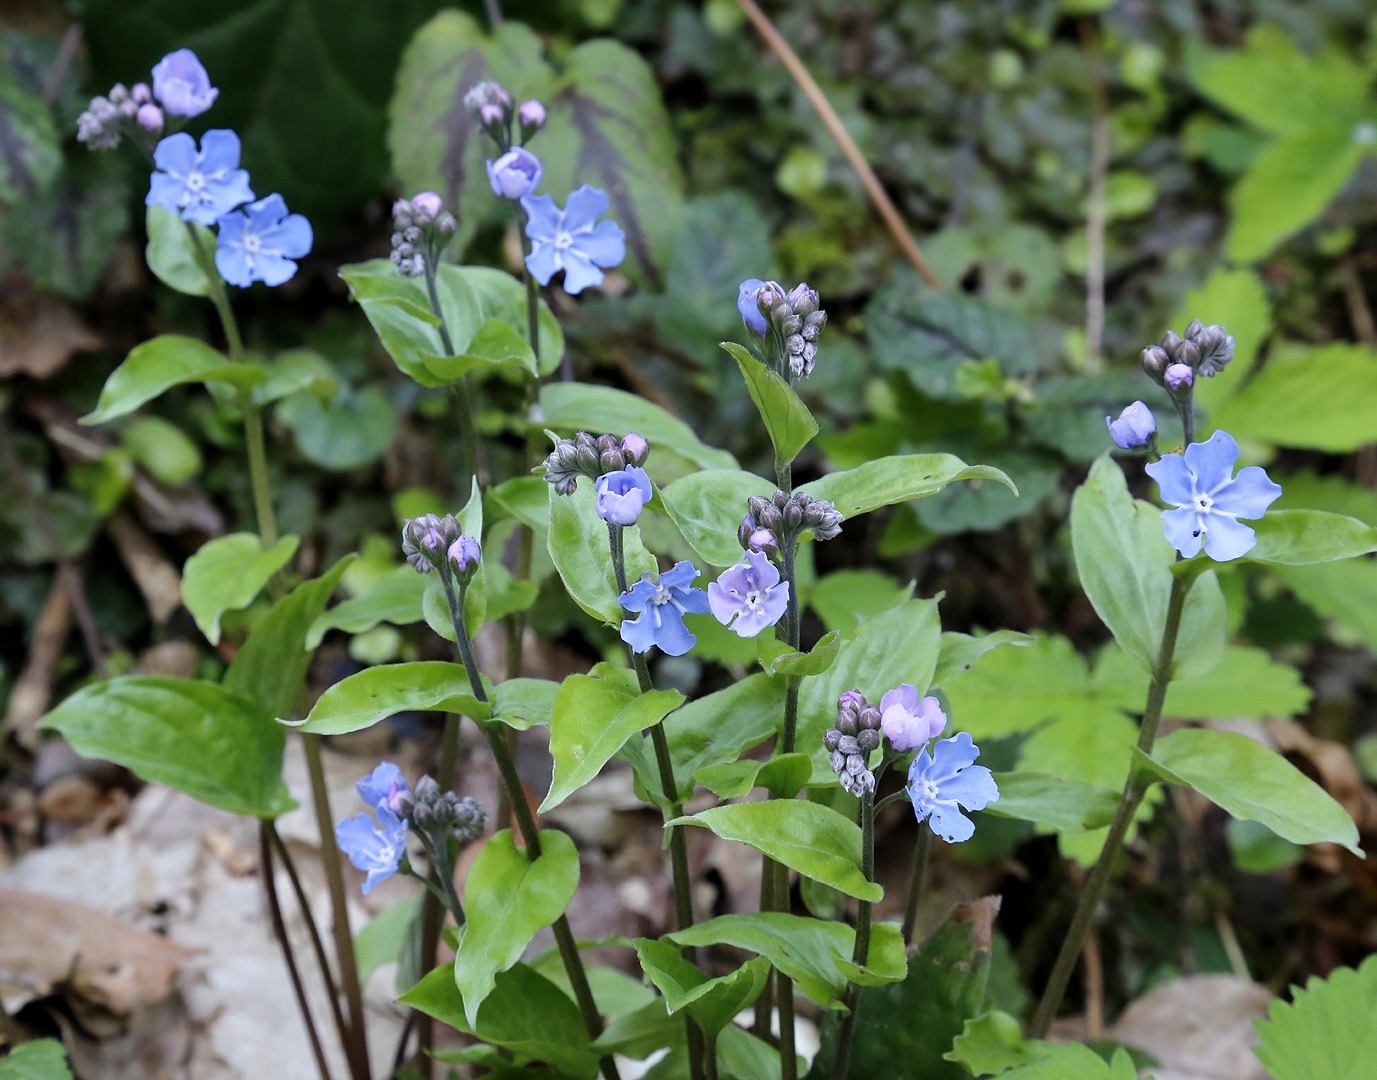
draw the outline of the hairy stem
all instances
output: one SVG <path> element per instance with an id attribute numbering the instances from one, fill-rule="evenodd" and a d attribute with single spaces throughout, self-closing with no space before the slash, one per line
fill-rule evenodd
<path id="1" fill-rule="evenodd" d="M 847 983 L 846 1002 L 849 1012 L 841 1022 L 832 1073 L 833 1080 L 845 1080 L 849 1071 L 851 1047 L 858 1007 L 860 987 L 857 983 Z M 874 835 L 875 807 L 873 790 L 863 791 L 861 799 L 862 848 L 862 870 L 867 881 L 874 881 Z M 871 927 L 871 903 L 863 900 L 858 903 L 856 931 L 852 962 L 863 967 L 867 964 Z"/>
<path id="2" fill-rule="evenodd" d="M 1044 1038 L 1055 1017 L 1087 935 L 1107 888 L 1113 864 L 1150 783 L 1138 773 L 1131 770 L 1100 856 L 1081 893 L 1068 931 L 1030 1025 L 1030 1036 L 1037 1039 Z M 1150 754 L 1159 729 L 1163 704 L 1172 673 L 1172 664 L 1185 601 L 1191 583 L 1174 576 L 1160 649 L 1148 693 L 1137 747 L 1145 754 Z"/>

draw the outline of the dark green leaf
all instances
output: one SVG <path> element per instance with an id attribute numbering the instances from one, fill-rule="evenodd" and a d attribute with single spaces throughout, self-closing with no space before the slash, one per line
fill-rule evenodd
<path id="1" fill-rule="evenodd" d="M 255 366 L 244 364 L 230 364 L 225 356 L 199 340 L 173 335 L 163 335 L 144 342 L 133 349 L 125 360 L 108 378 L 101 392 L 97 409 L 80 419 L 83 424 L 94 425 L 128 414 L 174 385 L 215 381 L 247 388 L 263 381 L 263 372 Z"/>
<path id="2" fill-rule="evenodd" d="M 412 923 L 419 913 L 421 896 L 418 894 L 407 898 L 378 913 L 353 937 L 360 983 L 365 984 L 373 971 L 385 964 L 399 960 Z"/>
<path id="3" fill-rule="evenodd" d="M 14 75 L 8 63 L 0 59 L 0 204 L 22 204 L 45 193 L 61 167 L 61 155 L 52 113 L 40 94 L 25 88 Z"/>
<path id="4" fill-rule="evenodd" d="M 0 1080 L 73 1080 L 72 1075 L 66 1064 L 65 1053 L 62 1043 L 54 1039 L 44 1038 L 14 1046 L 5 1058 L 0 1059 Z"/>
<path id="5" fill-rule="evenodd" d="M 274 414 L 277 420 L 292 431 L 296 447 L 308 461 L 325 469 L 339 471 L 355 470 L 376 461 L 388 448 L 396 433 L 398 421 L 393 405 L 382 391 L 374 387 L 366 387 L 360 390 L 342 387 L 329 402 L 322 402 L 312 390 L 302 390 L 279 401 Z"/>

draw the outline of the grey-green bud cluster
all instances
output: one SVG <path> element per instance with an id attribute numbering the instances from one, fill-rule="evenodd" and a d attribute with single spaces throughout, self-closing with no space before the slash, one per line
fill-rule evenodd
<path id="1" fill-rule="evenodd" d="M 511 132 L 512 120 L 515 113 L 515 103 L 511 94 L 497 82 L 486 80 L 476 84 L 464 94 L 463 103 L 466 110 L 477 125 L 498 144 L 500 153 L 511 148 Z"/>
<path id="2" fill-rule="evenodd" d="M 162 110 L 154 103 L 151 89 L 147 84 L 138 83 L 132 89 L 117 83 L 106 95 L 94 97 L 78 119 L 77 139 L 92 149 L 112 149 L 117 147 L 125 136 L 134 137 L 136 142 L 143 142 L 146 149 L 151 150 L 154 139 L 164 126 L 165 118 Z"/>
<path id="3" fill-rule="evenodd" d="M 457 835 L 461 841 L 469 841 L 481 835 L 486 823 L 486 813 L 477 801 L 467 796 L 461 797 L 453 792 L 441 792 L 438 783 L 430 776 L 423 776 L 416 784 L 404 816 L 415 829 L 442 837 Z"/>
<path id="4" fill-rule="evenodd" d="M 579 432 L 572 438 L 563 438 L 546 430 L 555 446 L 542 464 L 546 481 L 554 485 L 557 494 L 570 495 L 576 490 L 578 477 L 583 476 L 595 480 L 604 474 L 641 466 L 648 456 L 649 446 L 646 440 L 636 433 L 630 433 L 621 439 L 608 433 L 595 437 L 586 432 Z"/>
<path id="5" fill-rule="evenodd" d="M 750 517 L 756 529 L 767 530 L 780 540 L 790 539 L 805 531 L 811 531 L 817 540 L 829 540 L 840 534 L 843 517 L 829 501 L 814 498 L 803 492 L 786 493 L 777 489 L 770 499 L 754 495 L 747 500 Z M 743 546 L 750 548 L 749 534 L 742 540 Z M 738 535 L 740 540 L 746 524 L 744 520 Z"/>
<path id="6" fill-rule="evenodd" d="M 1207 325 L 1196 318 L 1187 326 L 1184 337 L 1170 330 L 1165 334 L 1160 345 L 1146 347 L 1139 356 L 1143 369 L 1154 381 L 1174 391 L 1179 387 L 1169 385 L 1167 371 L 1175 365 L 1183 365 L 1191 370 L 1192 376 L 1212 377 L 1221 371 L 1234 357 L 1236 342 L 1223 326 L 1217 324 Z M 1180 384 L 1177 378 L 1170 381 Z"/>
<path id="7" fill-rule="evenodd" d="M 830 752 L 829 766 L 839 777 L 842 788 L 857 796 L 875 789 L 875 778 L 868 765 L 869 755 L 881 745 L 881 713 L 878 706 L 870 703 L 857 691 L 847 691 L 841 695 L 834 725 L 823 734 L 823 746 Z"/>
<path id="8" fill-rule="evenodd" d="M 453 515 L 440 516 L 433 514 L 427 514 L 420 517 L 406 520 L 402 530 L 402 548 L 407 561 L 417 572 L 425 573 L 445 567 L 448 550 L 462 535 L 462 529 Z"/>
<path id="9" fill-rule="evenodd" d="M 457 227 L 457 222 L 453 214 L 444 209 L 440 196 L 433 192 L 422 192 L 409 199 L 398 199 L 393 206 L 393 223 L 391 260 L 402 275 L 414 277 L 424 275 L 427 265 L 433 266 L 438 264 L 440 254 L 450 241 Z"/>
<path id="10" fill-rule="evenodd" d="M 783 354 L 780 363 L 787 363 L 790 374 L 795 378 L 806 377 L 814 369 L 817 352 L 817 339 L 827 323 L 827 313 L 819 307 L 819 294 L 804 282 L 786 294 L 768 282 L 757 294 L 757 303 L 770 328 L 771 336 L 779 343 Z"/>

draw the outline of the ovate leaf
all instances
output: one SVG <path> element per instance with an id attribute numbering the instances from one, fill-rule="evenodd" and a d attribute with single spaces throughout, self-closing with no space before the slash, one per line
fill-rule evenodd
<path id="1" fill-rule="evenodd" d="M 95 410 L 80 419 L 83 424 L 94 425 L 128 414 L 174 385 L 212 381 L 222 382 L 239 387 L 251 387 L 263 381 L 265 375 L 255 365 L 230 363 L 225 356 L 199 340 L 175 335 L 162 335 L 136 346 L 121 365 L 107 378 Z"/>
<path id="2" fill-rule="evenodd" d="M 759 361 L 741 346 L 730 342 L 722 342 L 720 346 L 735 359 L 745 380 L 747 389 L 761 416 L 774 448 L 777 462 L 790 463 L 817 433 L 818 427 L 810 411 L 786 381 Z"/>
<path id="3" fill-rule="evenodd" d="M 846 519 L 891 504 L 938 493 L 951 483 L 962 480 L 996 481 L 1017 496 L 1018 488 L 1003 471 L 989 466 L 971 466 L 950 454 L 924 454 L 920 455 L 895 455 L 868 462 L 854 469 L 831 473 L 798 489 L 816 498 L 829 500 Z"/>
<path id="4" fill-rule="evenodd" d="M 272 548 L 264 549 L 258 534 L 243 532 L 219 537 L 203 545 L 185 564 L 182 585 L 183 601 L 210 643 L 217 644 L 220 638 L 220 619 L 225 611 L 241 609 L 248 606 L 279 570 L 293 557 L 300 540 L 294 536 L 282 536 Z"/>
<path id="5" fill-rule="evenodd" d="M 410 711 L 446 711 L 485 721 L 491 714 L 491 705 L 475 700 L 468 677 L 461 665 L 436 660 L 373 666 L 331 685 L 320 697 L 305 720 L 286 724 L 314 734 L 342 734 L 368 727 L 396 713 Z"/>
<path id="6" fill-rule="evenodd" d="M 550 509 L 549 553 L 570 595 L 585 612 L 604 623 L 618 625 L 623 617 L 611 555 L 607 522 L 598 516 L 592 485 L 584 483 L 570 496 L 557 495 L 552 484 L 549 491 Z M 655 559 L 645 548 L 636 525 L 622 530 L 626 577 L 629 585 L 637 581 L 643 573 L 655 573 L 659 567 Z"/>

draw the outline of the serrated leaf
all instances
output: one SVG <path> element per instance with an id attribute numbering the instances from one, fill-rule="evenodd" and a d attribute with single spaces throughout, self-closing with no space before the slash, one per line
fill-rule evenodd
<path id="1" fill-rule="evenodd" d="M 1377 1052 L 1377 957 L 1369 956 L 1357 969 L 1342 967 L 1335 970 L 1326 978 L 1312 977 L 1303 989 L 1295 989 L 1290 1003 L 1275 998 L 1267 1020 L 1256 1024 L 1260 1043 L 1254 1052 L 1275 1080 L 1362 1080 L 1370 1074 L 1373 1057 Z"/>
<path id="2" fill-rule="evenodd" d="M 641 396 L 611 387 L 574 382 L 550 382 L 541 388 L 539 397 L 540 415 L 539 427 L 568 432 L 583 430 L 594 434 L 611 433 L 620 437 L 631 432 L 637 432 L 652 445 L 662 446 L 684 456 L 702 469 L 735 469 L 738 463 L 730 453 L 704 444 L 688 424 Z"/>
<path id="3" fill-rule="evenodd" d="M 207 542 L 184 565 L 182 585 L 183 602 L 212 646 L 220 641 L 220 618 L 225 611 L 241 609 L 249 605 L 278 571 L 290 561 L 299 544 L 299 538 L 290 535 L 281 537 L 273 547 L 265 550 L 258 534 L 244 532 L 229 534 Z"/>
<path id="4" fill-rule="evenodd" d="M 730 566 L 744 558 L 737 536 L 738 525 L 748 512 L 746 501 L 751 496 L 771 496 L 776 489 L 773 483 L 755 474 L 735 469 L 704 469 L 674 481 L 658 492 L 661 505 L 687 541 L 706 563 L 720 567 Z"/>
<path id="5" fill-rule="evenodd" d="M 525 849 L 516 849 L 511 829 L 505 829 L 493 835 L 480 850 L 469 871 L 464 890 L 464 906 L 467 920 L 455 959 L 454 981 L 462 997 L 465 1019 L 471 1028 L 477 1024 L 480 1006 L 494 988 L 496 974 L 512 967 L 519 959 L 535 933 L 561 916 L 575 893 L 579 878 L 578 851 L 569 836 L 557 830 L 541 830 L 541 855 L 533 860 Z"/>
<path id="6" fill-rule="evenodd" d="M 609 625 L 619 625 L 623 617 L 611 555 L 608 523 L 598 516 L 592 485 L 582 484 L 569 496 L 558 495 L 553 486 L 549 487 L 550 524 L 548 550 L 570 596 L 589 615 Z M 628 526 L 622 532 L 626 577 L 629 586 L 646 573 L 655 574 L 658 570 L 657 560 L 644 548 L 637 526 Z"/>
<path id="7" fill-rule="evenodd" d="M 40 726 L 60 732 L 78 753 L 125 766 L 146 781 L 165 784 L 211 805 L 236 813 L 265 817 L 280 815 L 293 805 L 281 780 L 285 733 L 263 707 L 219 685 L 203 681 L 129 676 L 92 684 L 72 695 L 43 718 Z"/>
<path id="8" fill-rule="evenodd" d="M 466 672 L 460 664 L 436 661 L 416 661 L 370 667 L 333 684 L 321 695 L 305 720 L 282 724 L 310 733 L 324 735 L 343 734 L 371 726 L 396 713 L 411 711 L 445 711 L 485 721 L 491 714 L 491 704 L 476 701 Z"/>
<path id="9" fill-rule="evenodd" d="M 128 414 L 173 386 L 188 383 L 221 382 L 248 389 L 264 380 L 263 372 L 255 366 L 247 364 L 231 364 L 225 356 L 199 340 L 175 335 L 161 335 L 136 346 L 108 378 L 101 392 L 96 409 L 80 419 L 81 424 L 94 425 Z"/>
<path id="10" fill-rule="evenodd" d="M 884 506 L 938 493 L 950 484 L 962 480 L 999 482 L 1017 497 L 1019 489 L 1002 470 L 982 465 L 971 466 L 950 454 L 893 455 L 868 462 L 854 469 L 831 473 L 800 487 L 799 491 L 830 502 L 848 519 Z"/>
<path id="11" fill-rule="evenodd" d="M 550 751 L 553 762 L 553 773 L 550 791 L 538 809 L 539 814 L 548 812 L 597 775 L 603 766 L 631 736 L 658 723 L 670 712 L 684 702 L 684 695 L 674 690 L 651 690 L 628 699 L 620 686 L 590 676 L 575 675 L 567 677 L 555 700 L 551 720 Z"/>
<path id="12" fill-rule="evenodd" d="M 1271 303 L 1261 280 L 1255 271 L 1249 268 L 1218 268 L 1203 284 L 1189 292 L 1169 325 L 1183 329 L 1192 319 L 1199 317 L 1208 323 L 1224 325 L 1235 339 L 1234 358 L 1223 371 L 1210 378 L 1199 379 L 1194 382 L 1194 397 L 1197 409 L 1205 409 L 1212 415 L 1219 404 L 1243 385 L 1255 364 L 1260 346 L 1270 332 L 1272 320 Z"/>
<path id="13" fill-rule="evenodd" d="M 723 342 L 719 345 L 735 359 L 746 383 L 748 393 L 758 409 L 774 448 L 777 463 L 789 464 L 817 433 L 818 426 L 807 407 L 784 379 L 759 361 L 740 345 L 730 342 Z"/>
<path id="14" fill-rule="evenodd" d="M 1202 675 L 1171 682 L 1163 706 L 1164 715 L 1188 719 L 1205 719 L 1215 717 L 1288 717 L 1304 714 L 1312 695 L 1294 666 L 1273 661 L 1264 649 L 1230 646 L 1219 664 Z M 1099 654 L 1092 679 L 1097 696 L 1133 714 L 1142 713 L 1150 680 L 1122 651 L 1110 644 Z"/>
<path id="15" fill-rule="evenodd" d="M 1158 740 L 1149 756 L 1134 748 L 1135 763 L 1154 777 L 1194 788 L 1237 818 L 1260 821 L 1286 840 L 1299 844 L 1330 842 L 1342 845 L 1361 858 L 1357 828 L 1352 818 L 1332 797 L 1277 753 L 1240 734 L 1199 729 L 1180 729 Z"/>
<path id="16" fill-rule="evenodd" d="M 867 881 L 860 871 L 860 827 L 830 807 L 803 801 L 774 799 L 763 802 L 730 804 L 710 808 L 695 815 L 668 820 L 665 826 L 692 825 L 708 828 L 721 838 L 745 843 L 790 868 L 860 899 L 877 901 L 884 895 L 880 885 Z"/>
<path id="17" fill-rule="evenodd" d="M 29 1042 L 12 1047 L 6 1057 L 0 1060 L 0 1080 L 74 1080 L 67 1066 L 63 1044 L 55 1039 L 36 1039 Z"/>

